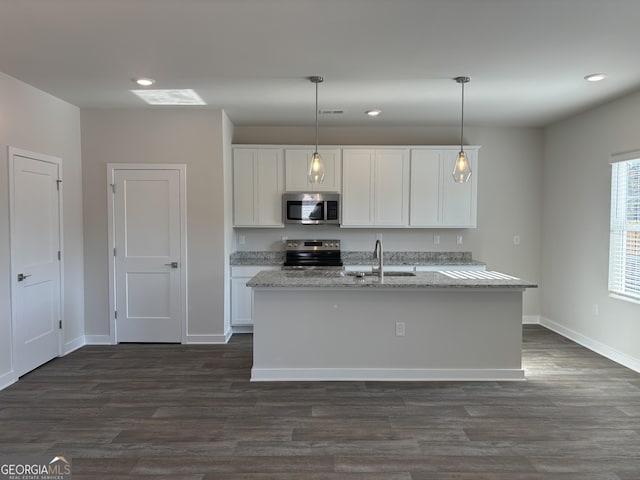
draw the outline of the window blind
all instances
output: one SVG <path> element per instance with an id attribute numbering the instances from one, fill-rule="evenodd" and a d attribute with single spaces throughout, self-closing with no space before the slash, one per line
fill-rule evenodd
<path id="1" fill-rule="evenodd" d="M 611 209 L 610 237 L 609 280 L 609 292 L 640 299 L 640 154 L 631 159 L 627 159 L 630 155 L 626 154 L 624 159 L 612 158 Z"/>

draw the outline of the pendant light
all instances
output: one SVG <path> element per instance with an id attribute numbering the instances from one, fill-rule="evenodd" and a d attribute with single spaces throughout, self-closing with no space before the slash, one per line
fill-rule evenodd
<path id="1" fill-rule="evenodd" d="M 323 77 L 319 76 L 312 76 L 308 79 L 315 84 L 315 150 L 312 157 L 308 173 L 308 180 L 310 184 L 315 185 L 322 183 L 324 180 L 325 173 L 324 164 L 318 152 L 318 84 L 323 82 Z"/>
<path id="2" fill-rule="evenodd" d="M 461 76 L 453 79 L 462 86 L 461 118 L 460 151 L 458 154 L 452 173 L 453 178 L 456 183 L 464 183 L 468 181 L 472 173 L 469 161 L 464 151 L 463 146 L 464 113 L 464 84 L 470 82 L 470 77 Z"/>

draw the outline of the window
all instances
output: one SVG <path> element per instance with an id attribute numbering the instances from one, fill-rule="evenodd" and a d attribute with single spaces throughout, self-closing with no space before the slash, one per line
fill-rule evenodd
<path id="1" fill-rule="evenodd" d="M 613 156 L 611 160 L 612 168 L 611 201 L 610 243 L 609 276 L 609 292 L 640 300 L 640 151 L 619 155 Z"/>

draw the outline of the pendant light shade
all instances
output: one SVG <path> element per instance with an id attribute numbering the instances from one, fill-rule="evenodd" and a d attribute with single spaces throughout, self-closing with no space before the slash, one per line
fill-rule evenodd
<path id="1" fill-rule="evenodd" d="M 469 161 L 464 151 L 463 146 L 464 113 L 464 84 L 470 82 L 470 77 L 457 77 L 453 79 L 462 86 L 461 116 L 460 152 L 457 157 L 452 173 L 453 178 L 456 183 L 464 183 L 468 181 L 472 173 Z"/>
<path id="2" fill-rule="evenodd" d="M 312 156 L 308 172 L 308 181 L 313 185 L 321 184 L 324 180 L 325 172 L 324 164 L 318 152 L 318 84 L 324 81 L 322 76 L 313 76 L 308 79 L 315 84 L 315 150 Z"/>

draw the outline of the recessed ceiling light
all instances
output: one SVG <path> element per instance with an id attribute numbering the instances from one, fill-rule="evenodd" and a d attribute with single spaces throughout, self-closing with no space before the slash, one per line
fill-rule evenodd
<path id="1" fill-rule="evenodd" d="M 604 73 L 593 73 L 595 74 L 590 74 L 585 76 L 584 78 L 586 81 L 593 82 L 598 82 L 604 80 L 608 76 Z"/>
<path id="2" fill-rule="evenodd" d="M 142 99 L 147 103 L 153 105 L 207 105 L 198 94 L 193 89 L 165 89 L 159 90 L 155 89 L 153 90 L 132 90 L 130 91 Z"/>
<path id="3" fill-rule="evenodd" d="M 144 77 L 142 78 L 137 78 L 133 79 L 135 83 L 141 86 L 147 87 L 152 85 L 155 84 L 155 80 L 151 78 L 148 78 Z"/>
<path id="4" fill-rule="evenodd" d="M 376 109 L 374 110 L 369 110 L 365 112 L 368 116 L 375 117 L 381 114 L 381 110 Z"/>

